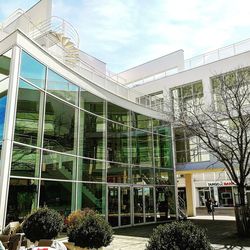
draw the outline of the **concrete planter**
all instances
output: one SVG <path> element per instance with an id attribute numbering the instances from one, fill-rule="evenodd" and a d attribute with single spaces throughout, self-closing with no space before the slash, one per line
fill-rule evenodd
<path id="1" fill-rule="evenodd" d="M 97 249 L 95 248 L 84 248 L 77 246 L 75 246 L 73 242 L 67 242 L 67 243 L 65 242 L 64 244 L 67 248 L 69 250 L 103 250 L 104 248 L 102 247 Z"/>

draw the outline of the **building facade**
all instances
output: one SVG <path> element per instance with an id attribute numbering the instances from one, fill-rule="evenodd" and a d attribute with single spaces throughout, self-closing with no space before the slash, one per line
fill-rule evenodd
<path id="1" fill-rule="evenodd" d="M 168 104 L 171 104 L 174 112 L 172 115 L 178 115 L 182 106 L 191 107 L 198 103 L 206 107 L 216 104 L 215 87 L 214 79 L 219 76 L 228 74 L 234 72 L 240 68 L 249 71 L 250 61 L 250 39 L 246 40 L 190 59 L 184 60 L 184 52 L 180 50 L 131 69 L 125 71 L 120 73 L 120 77 L 125 77 L 128 81 L 128 86 L 140 92 L 144 91 L 144 95 L 137 99 L 137 101 L 148 105 L 155 104 L 160 108 L 168 112 Z M 230 180 L 224 166 L 212 155 L 204 150 L 198 138 L 190 134 L 187 134 L 184 129 L 176 127 L 174 130 L 175 144 L 175 159 L 176 163 L 178 192 L 180 199 L 185 201 L 187 206 L 187 212 L 189 216 L 206 213 L 205 202 L 206 198 L 212 198 L 216 200 L 218 207 L 216 211 L 223 214 L 234 215 L 233 207 L 237 199 L 237 189 L 235 183 Z M 250 175 L 247 180 L 247 192 L 250 192 Z M 162 98 L 157 103 L 151 100 L 155 96 Z"/>
<path id="2" fill-rule="evenodd" d="M 176 217 L 176 199 L 175 170 L 172 152 L 172 129 L 164 113 L 154 108 L 137 103 L 138 94 L 119 82 L 112 76 L 108 76 L 105 63 L 80 51 L 78 47 L 77 32 L 72 37 L 72 26 L 60 19 L 63 30 L 53 30 L 53 22 L 50 0 L 42 0 L 26 12 L 18 11 L 2 24 L 0 46 L 0 77 L 1 95 L 0 99 L 1 117 L 0 121 L 1 155 L 0 178 L 0 229 L 11 221 L 21 220 L 33 209 L 44 206 L 56 209 L 64 216 L 77 209 L 91 208 L 103 214 L 113 227 L 127 226 L 168 220 Z M 66 27 L 70 29 L 68 33 Z"/>

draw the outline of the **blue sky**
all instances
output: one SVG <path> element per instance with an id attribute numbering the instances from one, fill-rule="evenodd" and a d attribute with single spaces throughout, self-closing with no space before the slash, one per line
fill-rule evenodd
<path id="1" fill-rule="evenodd" d="M 89 0 L 54 0 L 53 5 L 53 11 L 55 15 L 62 17 L 74 25 L 79 32 L 80 36 L 80 48 L 84 51 L 94 56 L 107 63 L 109 69 L 115 72 L 121 71 L 180 49 L 184 49 L 185 58 L 189 58 L 245 39 L 250 37 L 250 2 L 246 0 L 211 0 L 209 1 L 199 0 Z M 9 15 L 14 10 L 19 7 L 25 10 L 38 1 L 34 0 L 0 0 L 0 21 Z"/>

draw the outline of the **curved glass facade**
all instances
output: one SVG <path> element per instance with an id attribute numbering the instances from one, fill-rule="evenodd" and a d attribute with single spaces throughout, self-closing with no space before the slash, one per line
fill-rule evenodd
<path id="1" fill-rule="evenodd" d="M 58 210 L 61 214 L 66 216 L 73 210 L 88 207 L 98 211 L 104 215 L 113 226 L 120 226 L 168 220 L 175 215 L 175 198 L 174 173 L 172 157 L 171 132 L 170 127 L 164 121 L 153 119 L 149 117 L 121 107 L 99 97 L 81 88 L 42 64 L 25 52 L 22 52 L 16 114 L 11 170 L 11 177 L 9 187 L 9 194 L 7 209 L 7 223 L 12 220 L 20 220 L 33 208 L 44 205 Z"/>

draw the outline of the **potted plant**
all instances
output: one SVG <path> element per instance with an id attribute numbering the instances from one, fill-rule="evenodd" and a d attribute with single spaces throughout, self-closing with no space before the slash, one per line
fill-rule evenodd
<path id="1" fill-rule="evenodd" d="M 22 225 L 22 229 L 25 234 L 25 235 L 31 242 L 36 243 L 41 239 L 47 239 L 51 240 L 51 239 L 55 238 L 62 229 L 63 225 L 63 219 L 61 215 L 56 211 L 52 209 L 46 208 L 48 207 L 42 207 L 44 208 L 39 208 L 27 216 L 24 221 Z"/>
<path id="2" fill-rule="evenodd" d="M 69 242 L 73 242 L 75 247 L 74 248 L 79 247 L 85 249 L 100 249 L 109 245 L 113 239 L 113 232 L 112 228 L 106 220 L 99 214 L 92 210 L 88 209 L 86 210 L 73 212 L 73 214 L 69 215 L 68 220 L 68 227 L 67 234 L 69 238 Z M 78 217 L 75 215 L 79 215 Z"/>

